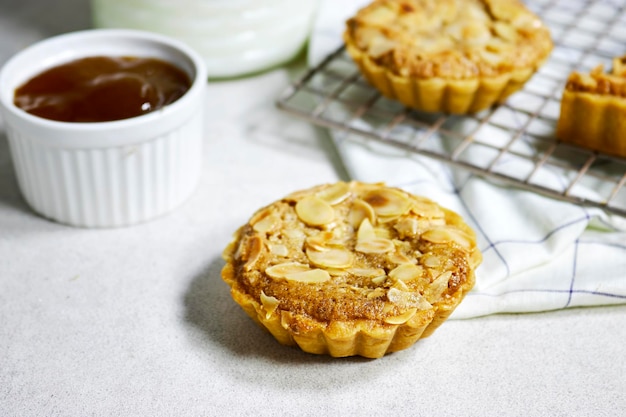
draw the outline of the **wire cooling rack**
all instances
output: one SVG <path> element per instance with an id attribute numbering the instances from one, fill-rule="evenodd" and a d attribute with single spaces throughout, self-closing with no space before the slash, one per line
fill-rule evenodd
<path id="1" fill-rule="evenodd" d="M 587 72 L 601 63 L 610 69 L 612 58 L 626 54 L 626 8 L 620 0 L 607 1 L 535 0 L 526 3 L 550 27 L 555 47 L 549 59 L 519 92 L 515 93 L 503 104 L 473 115 L 462 116 L 423 113 L 405 108 L 397 102 L 384 98 L 365 81 L 343 47 L 336 50 L 289 87 L 277 100 L 278 108 L 318 125 L 354 134 L 361 139 L 383 142 L 405 150 L 430 157 L 512 185 L 573 203 L 599 207 L 626 217 L 626 159 L 613 157 L 559 142 L 554 135 L 560 108 L 560 98 L 568 74 L 575 70 Z"/>

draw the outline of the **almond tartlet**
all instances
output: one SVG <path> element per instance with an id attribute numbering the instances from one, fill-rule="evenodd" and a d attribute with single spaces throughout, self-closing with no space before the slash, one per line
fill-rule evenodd
<path id="1" fill-rule="evenodd" d="M 336 182 L 293 193 L 257 211 L 248 222 L 237 230 L 223 254 L 226 263 L 222 270 L 222 278 L 230 286 L 232 297 L 255 322 L 267 330 L 283 345 L 294 346 L 313 354 L 326 354 L 334 357 L 359 356 L 375 358 L 410 347 L 418 340 L 428 336 L 445 321 L 474 285 L 476 268 L 482 260 L 473 231 L 459 215 L 429 200 L 380 183 Z"/>
<path id="2" fill-rule="evenodd" d="M 542 21 L 517 0 L 375 0 L 347 21 L 347 27 L 343 36 L 347 51 L 359 68 L 365 79 L 385 96 L 397 100 L 408 107 L 427 112 L 442 112 L 458 114 L 474 113 L 502 102 L 513 93 L 519 90 L 545 61 L 554 47 L 549 31 Z"/>
<path id="3" fill-rule="evenodd" d="M 574 144 L 589 149 L 626 158 L 626 141 L 623 136 L 626 131 L 626 57 L 613 58 L 613 69 L 606 74 L 602 65 L 597 66 L 589 74 L 577 72 L 572 72 L 569 76 L 562 96 L 560 113 L 557 125 L 557 136 L 561 141 Z"/>

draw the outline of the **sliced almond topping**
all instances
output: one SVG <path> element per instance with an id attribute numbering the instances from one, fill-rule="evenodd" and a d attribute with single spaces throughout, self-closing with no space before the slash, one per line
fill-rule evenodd
<path id="1" fill-rule="evenodd" d="M 374 230 L 376 237 L 390 239 L 392 239 L 392 234 L 390 230 L 386 228 L 382 227 L 375 227 Z"/>
<path id="2" fill-rule="evenodd" d="M 394 309 L 394 305 L 392 304 L 386 303 L 383 308 L 383 313 L 386 314 L 390 312 L 390 311 Z"/>
<path id="3" fill-rule="evenodd" d="M 441 218 L 445 216 L 444 212 L 436 203 L 423 199 L 414 199 L 412 203 L 411 211 L 421 217 L 432 218 Z"/>
<path id="4" fill-rule="evenodd" d="M 400 220 L 393 226 L 395 230 L 399 233 L 400 237 L 415 237 L 418 233 L 419 229 L 419 225 L 418 220 L 413 217 L 407 217 Z"/>
<path id="5" fill-rule="evenodd" d="M 279 305 L 279 300 L 276 298 L 272 296 L 268 296 L 262 291 L 261 290 L 260 299 L 266 314 L 265 318 L 268 319 L 271 317 L 272 313 L 276 310 Z"/>
<path id="6" fill-rule="evenodd" d="M 264 208 L 259 210 L 252 216 L 252 217 L 249 222 L 252 225 L 254 225 L 265 218 L 273 213 L 271 208 L 267 207 Z"/>
<path id="7" fill-rule="evenodd" d="M 318 251 L 307 249 L 306 254 L 310 261 L 317 266 L 327 268 L 346 268 L 351 266 L 354 261 L 354 257 L 353 253 L 345 249 L 330 249 L 323 251 Z"/>
<path id="8" fill-rule="evenodd" d="M 273 230 L 280 225 L 281 220 L 278 216 L 274 214 L 269 214 L 271 215 L 266 216 L 257 222 L 253 224 L 253 229 L 257 232 L 263 234 L 267 233 Z"/>
<path id="9" fill-rule="evenodd" d="M 433 243 L 448 243 L 453 242 L 468 250 L 472 245 L 473 240 L 466 234 L 460 230 L 454 228 L 444 227 L 440 227 L 426 230 L 421 236 L 421 238 Z"/>
<path id="10" fill-rule="evenodd" d="M 290 273 L 285 275 L 286 279 L 303 283 L 319 283 L 324 282 L 330 280 L 330 275 L 327 271 L 320 269 L 312 269 L 307 271 Z"/>
<path id="11" fill-rule="evenodd" d="M 284 236 L 290 239 L 297 240 L 304 239 L 306 236 L 303 231 L 302 231 L 298 229 L 285 229 L 280 232 L 284 235 Z"/>
<path id="12" fill-rule="evenodd" d="M 417 308 L 421 310 L 432 308 L 432 306 L 423 296 L 418 293 L 405 291 L 395 288 L 390 288 L 387 292 L 387 299 L 391 302 L 403 308 Z"/>
<path id="13" fill-rule="evenodd" d="M 328 250 L 330 245 L 332 245 L 335 237 L 333 232 L 328 231 L 324 231 L 317 234 L 307 237 L 306 242 L 307 246 L 313 249 L 320 251 Z"/>
<path id="14" fill-rule="evenodd" d="M 404 193 L 395 189 L 383 188 L 385 189 L 377 189 L 370 192 L 365 196 L 364 201 L 371 205 L 377 215 L 390 217 L 403 215 L 410 210 L 412 203 L 410 198 Z"/>
<path id="15" fill-rule="evenodd" d="M 372 225 L 369 220 L 370 219 L 365 218 L 361 223 L 357 232 L 357 241 L 362 241 L 369 240 L 373 239 L 377 237 L 376 233 Z"/>
<path id="16" fill-rule="evenodd" d="M 482 59 L 491 65 L 498 65 L 502 60 L 502 54 L 490 52 L 486 50 L 480 50 L 478 51 Z"/>
<path id="17" fill-rule="evenodd" d="M 366 298 L 369 299 L 381 297 L 385 294 L 385 290 L 382 288 L 377 288 L 367 293 L 369 294 L 367 294 Z"/>
<path id="18" fill-rule="evenodd" d="M 422 265 L 423 265 L 429 268 L 439 268 L 441 267 L 443 263 L 441 258 L 435 255 L 429 254 L 423 256 L 421 261 Z"/>
<path id="19" fill-rule="evenodd" d="M 509 41 L 515 41 L 517 38 L 517 31 L 510 25 L 506 23 L 501 21 L 494 22 L 493 28 L 496 34 L 503 39 Z"/>
<path id="20" fill-rule="evenodd" d="M 263 243 L 262 239 L 258 236 L 253 236 L 248 239 L 247 240 L 245 248 L 242 254 L 242 259 L 246 260 L 246 261 L 243 267 L 245 271 L 251 270 L 259 258 L 262 252 L 263 247 Z"/>
<path id="21" fill-rule="evenodd" d="M 265 273 L 272 278 L 276 279 L 285 278 L 289 274 L 297 273 L 307 271 L 311 269 L 308 265 L 296 262 L 288 262 L 279 264 L 266 268 Z"/>
<path id="22" fill-rule="evenodd" d="M 316 193 L 316 196 L 323 200 L 332 205 L 338 204 L 345 200 L 350 194 L 350 187 L 348 183 L 342 182 L 338 182 Z"/>
<path id="23" fill-rule="evenodd" d="M 374 38 L 370 43 L 368 52 L 373 58 L 377 58 L 383 55 L 391 50 L 396 46 L 396 42 L 389 39 L 383 36 L 379 36 Z"/>
<path id="24" fill-rule="evenodd" d="M 383 283 L 386 280 L 387 276 L 383 274 L 372 278 L 371 280 L 373 284 L 379 285 Z"/>
<path id="25" fill-rule="evenodd" d="M 406 292 L 410 292 L 411 291 L 405 282 L 406 281 L 396 280 L 393 285 L 392 288 L 398 289 L 398 290 Z"/>
<path id="26" fill-rule="evenodd" d="M 435 301 L 439 299 L 444 292 L 448 287 L 448 283 L 452 275 L 452 271 L 446 271 L 438 276 L 431 284 L 426 291 L 425 296 L 431 301 Z"/>
<path id="27" fill-rule="evenodd" d="M 367 203 L 361 199 L 355 199 L 352 205 L 347 217 L 350 224 L 355 228 L 361 224 L 364 219 L 366 219 L 371 223 L 369 224 L 374 224 L 376 220 L 376 215 L 373 208 Z"/>
<path id="28" fill-rule="evenodd" d="M 422 267 L 411 263 L 406 263 L 400 265 L 389 272 L 389 276 L 393 279 L 403 281 L 407 281 L 419 278 L 423 275 L 423 271 Z"/>
<path id="29" fill-rule="evenodd" d="M 362 253 L 385 253 L 389 252 L 394 251 L 395 247 L 392 241 L 388 239 L 380 238 L 371 238 L 373 239 L 362 240 L 358 240 L 356 245 L 355 250 Z"/>
<path id="30" fill-rule="evenodd" d="M 436 218 L 434 219 L 419 219 L 418 222 L 420 230 L 426 230 L 432 228 L 446 225 L 446 220 L 443 218 Z"/>
<path id="31" fill-rule="evenodd" d="M 329 224 L 334 220 L 335 214 L 331 205 L 325 201 L 315 196 L 307 196 L 296 203 L 295 210 L 300 220 L 309 225 L 318 226 Z"/>
<path id="32" fill-rule="evenodd" d="M 413 262 L 410 258 L 403 254 L 401 253 L 395 252 L 387 255 L 387 259 L 391 262 L 398 265 L 407 263 L 411 263 Z"/>
<path id="33" fill-rule="evenodd" d="M 389 223 L 397 221 L 401 216 L 400 215 L 396 215 L 394 216 L 379 216 L 377 219 L 378 223 L 381 224 Z"/>
<path id="34" fill-rule="evenodd" d="M 376 277 L 385 276 L 385 272 L 384 269 L 380 268 L 369 268 L 358 267 L 354 268 L 351 268 L 347 271 L 354 275 L 360 277 L 370 277 L 374 278 Z"/>
<path id="35" fill-rule="evenodd" d="M 331 276 L 336 277 L 344 277 L 348 275 L 349 273 L 350 272 L 345 269 L 331 268 L 324 268 Z"/>
<path id="36" fill-rule="evenodd" d="M 407 322 L 409 320 L 416 314 L 417 310 L 417 308 L 412 308 L 397 316 L 389 317 L 384 319 L 385 322 L 389 324 L 403 324 Z"/>
<path id="37" fill-rule="evenodd" d="M 285 245 L 281 244 L 268 244 L 269 249 L 272 254 L 275 255 L 285 257 L 289 254 L 289 250 L 288 249 Z"/>

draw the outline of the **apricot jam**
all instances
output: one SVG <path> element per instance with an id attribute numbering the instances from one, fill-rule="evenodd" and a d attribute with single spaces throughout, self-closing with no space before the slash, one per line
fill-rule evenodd
<path id="1" fill-rule="evenodd" d="M 125 119 L 142 115 L 159 109 L 174 102 L 186 93 L 191 85 L 191 80 L 186 73 L 171 63 L 154 58 L 94 56 L 76 60 L 49 69 L 37 75 L 16 89 L 13 104 L 29 113 L 47 119 L 66 122 L 101 122 Z"/>

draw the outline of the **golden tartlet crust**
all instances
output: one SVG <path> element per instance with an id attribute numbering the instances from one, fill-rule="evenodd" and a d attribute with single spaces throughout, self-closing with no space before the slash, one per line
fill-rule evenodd
<path id="1" fill-rule="evenodd" d="M 602 65 L 596 67 L 589 74 L 577 72 L 572 72 L 569 76 L 562 96 L 560 113 L 557 125 L 557 136 L 561 141 L 574 144 L 589 149 L 626 158 L 626 141 L 623 136 L 626 131 L 626 57 L 614 58 L 611 72 L 605 73 Z"/>
<path id="2" fill-rule="evenodd" d="M 419 339 L 430 335 L 452 312 L 474 284 L 474 272 L 482 258 L 476 246 L 474 233 L 457 214 L 425 198 L 412 195 L 400 189 L 374 184 L 338 182 L 296 192 L 257 211 L 245 225 L 239 228 L 223 253 L 226 264 L 222 271 L 223 280 L 230 286 L 232 297 L 254 321 L 266 329 L 282 344 L 299 347 L 306 352 L 340 357 L 357 355 L 374 358 L 409 347 Z"/>
<path id="3" fill-rule="evenodd" d="M 524 84 L 549 55 L 553 47 L 548 28 L 518 0 L 376 0 L 357 12 L 347 23 L 344 39 L 348 53 L 352 56 L 366 79 L 386 96 L 419 110 L 464 113 L 479 111 L 505 99 Z"/>

